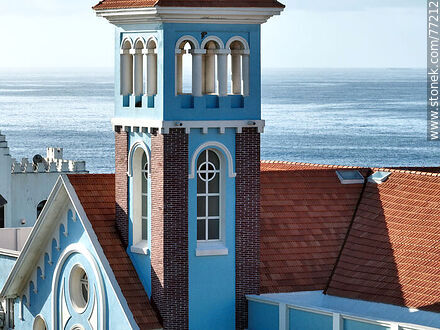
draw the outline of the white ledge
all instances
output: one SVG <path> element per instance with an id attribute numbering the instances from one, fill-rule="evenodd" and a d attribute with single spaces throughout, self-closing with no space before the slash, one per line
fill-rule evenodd
<path id="1" fill-rule="evenodd" d="M 133 253 L 145 255 L 148 255 L 149 251 L 148 246 L 148 242 L 144 240 L 143 240 L 130 247 L 130 251 Z"/>
<path id="2" fill-rule="evenodd" d="M 222 242 L 218 243 L 211 243 L 207 242 L 209 243 L 198 243 L 197 245 L 196 252 L 196 256 L 221 256 L 228 255 L 228 249 Z"/>

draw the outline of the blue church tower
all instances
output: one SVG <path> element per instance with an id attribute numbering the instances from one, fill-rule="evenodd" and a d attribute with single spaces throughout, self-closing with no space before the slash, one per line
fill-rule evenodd
<path id="1" fill-rule="evenodd" d="M 212 1 L 146 0 L 131 1 L 105 0 L 93 7 L 97 14 L 116 26 L 115 41 L 115 113 L 112 123 L 115 133 L 116 173 L 116 205 L 117 227 L 144 287 L 163 319 L 164 329 L 243 329 L 247 327 L 247 306 L 245 294 L 259 294 L 260 147 L 260 136 L 264 128 L 261 110 L 260 26 L 272 16 L 280 13 L 284 6 L 275 0 Z"/>

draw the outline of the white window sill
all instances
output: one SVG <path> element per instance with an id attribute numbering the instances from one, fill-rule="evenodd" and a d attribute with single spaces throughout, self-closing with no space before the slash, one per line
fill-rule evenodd
<path id="1" fill-rule="evenodd" d="M 228 250 L 224 244 L 223 242 L 217 242 L 213 243 L 208 242 L 204 243 L 198 243 L 197 245 L 196 252 L 196 256 L 221 256 L 228 255 Z"/>
<path id="2" fill-rule="evenodd" d="M 132 245 L 130 249 L 132 253 L 140 254 L 144 255 L 148 255 L 149 251 L 148 246 L 148 242 L 143 240 L 133 245 Z"/>

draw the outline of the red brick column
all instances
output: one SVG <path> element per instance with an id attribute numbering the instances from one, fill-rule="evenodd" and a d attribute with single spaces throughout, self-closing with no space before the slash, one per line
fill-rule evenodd
<path id="1" fill-rule="evenodd" d="M 250 294 L 259 294 L 260 279 L 259 274 L 260 221 L 260 135 L 256 128 L 244 128 L 242 133 L 236 133 L 236 224 L 236 329 L 243 329 L 247 328 L 247 321 L 248 315 L 245 295 Z"/>
<path id="2" fill-rule="evenodd" d="M 116 226 L 118 231 L 125 246 L 128 246 L 128 177 L 127 173 L 128 167 L 128 136 L 127 132 L 118 130 L 115 134 L 115 190 Z"/>
<path id="3" fill-rule="evenodd" d="M 188 323 L 188 180 L 188 137 L 184 129 L 171 129 L 169 134 L 153 134 L 151 150 L 151 183 L 152 205 L 152 237 L 151 256 L 152 278 L 152 298 L 159 310 L 163 319 L 163 325 L 165 329 L 188 329 Z"/>

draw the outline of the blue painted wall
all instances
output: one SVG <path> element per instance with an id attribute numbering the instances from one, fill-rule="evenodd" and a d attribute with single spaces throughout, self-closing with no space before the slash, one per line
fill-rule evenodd
<path id="1" fill-rule="evenodd" d="M 235 327 L 235 178 L 228 178 L 228 166 L 227 161 L 223 162 L 224 175 L 226 182 L 224 218 L 226 222 L 225 245 L 229 250 L 228 256 L 196 256 L 197 240 L 197 197 L 197 182 L 196 178 L 189 180 L 189 198 L 188 202 L 189 230 L 188 258 L 189 262 L 189 323 L 191 329 L 231 329 Z M 210 129 L 207 135 L 194 128 L 189 136 L 189 163 L 197 147 L 208 141 L 217 141 L 225 144 L 235 160 L 235 130 L 228 128 L 224 134 L 219 134 L 217 129 Z M 188 163 L 189 169 L 192 164 Z"/>
<path id="2" fill-rule="evenodd" d="M 289 330 L 314 330 L 318 329 L 323 330 L 333 330 L 333 320 L 331 315 L 326 315 L 293 309 L 288 309 L 289 317 Z"/>
<path id="3" fill-rule="evenodd" d="M 248 330 L 279 330 L 279 309 L 278 305 L 269 304 L 265 303 L 252 301 L 248 301 L 248 314 L 249 312 L 248 321 Z"/>
<path id="4" fill-rule="evenodd" d="M 128 199 L 129 215 L 129 244 L 127 250 L 127 252 L 133 264 L 144 287 L 149 297 L 151 297 L 151 254 L 144 255 L 131 252 L 130 248 L 133 243 L 133 202 L 131 198 Z M 144 143 L 150 151 L 151 149 L 151 137 L 149 134 L 137 133 L 130 133 L 129 138 L 129 151 L 135 143 L 140 142 Z M 148 215 L 149 219 L 148 224 L 148 237 L 151 238 L 151 194 L 149 194 L 148 209 L 149 214 Z M 133 196 L 133 178 L 129 177 L 129 196 Z M 151 179 L 148 182 L 148 191 L 151 192 Z M 148 248 L 151 252 L 151 239 L 148 240 Z"/>
<path id="5" fill-rule="evenodd" d="M 162 24 L 124 25 L 116 29 L 115 44 L 115 117 L 140 118 L 172 121 L 177 120 L 257 120 L 261 119 L 261 75 L 260 52 L 260 25 L 251 25 L 241 24 L 237 25 L 219 24 L 185 24 L 168 23 Z M 193 98 L 194 108 L 183 106 L 191 96 L 187 95 L 176 95 L 175 86 L 175 51 L 176 43 L 181 36 L 190 35 L 196 38 L 202 44 L 201 31 L 207 32 L 206 38 L 210 36 L 217 36 L 226 44 L 229 39 L 235 36 L 241 36 L 248 42 L 250 49 L 250 95 L 244 98 L 238 95 L 231 95 L 220 97 L 209 95 Z M 158 89 L 153 108 L 136 108 L 133 103 L 128 107 L 123 106 L 122 96 L 120 94 L 120 47 L 123 39 L 129 37 L 134 42 L 138 37 L 142 37 L 146 40 L 152 36 L 156 37 L 158 41 L 157 53 L 158 65 Z M 214 98 L 218 99 L 218 107 L 213 109 L 211 105 Z M 239 105 L 241 99 L 244 106 Z"/>
<path id="6" fill-rule="evenodd" d="M 344 319 L 343 324 L 343 329 L 346 330 L 390 330 L 390 328 L 388 327 L 373 324 L 351 320 Z"/>
<path id="7" fill-rule="evenodd" d="M 16 258 L 14 257 L 3 255 L 0 254 L 0 291 L 4 285 L 8 277 L 10 272 L 15 264 Z"/>
<path id="8" fill-rule="evenodd" d="M 30 283 L 30 306 L 25 297 L 23 300 L 17 299 L 14 306 L 15 312 L 15 323 L 16 329 L 32 329 L 34 318 L 39 314 L 41 314 L 51 329 L 52 321 L 52 284 L 56 265 L 63 251 L 72 244 L 78 243 L 91 253 L 93 258 L 97 263 L 98 274 L 102 275 L 105 293 L 106 305 L 106 320 L 109 327 L 117 329 L 128 329 L 131 327 L 128 321 L 128 317 L 123 306 L 121 305 L 109 278 L 104 271 L 104 266 L 99 258 L 90 238 L 84 229 L 80 221 L 73 221 L 72 205 L 70 205 L 69 210 L 60 214 L 60 222 L 63 217 L 68 217 L 68 236 L 63 235 L 64 228 L 59 229 L 60 233 L 60 249 L 57 249 L 55 240 L 52 241 L 52 263 L 49 263 L 49 257 L 45 253 L 45 279 L 40 278 L 41 271 L 38 267 L 37 286 L 38 292 L 33 292 L 35 286 Z M 88 261 L 82 254 L 74 253 L 67 260 L 61 271 L 60 278 L 68 278 L 70 267 L 73 262 L 80 262 L 88 271 L 88 276 L 90 276 L 90 284 L 95 286 L 96 280 L 93 274 L 90 270 L 91 265 Z M 20 319 L 20 306 L 23 302 L 23 319 Z M 59 288 L 60 282 L 57 283 Z"/>

